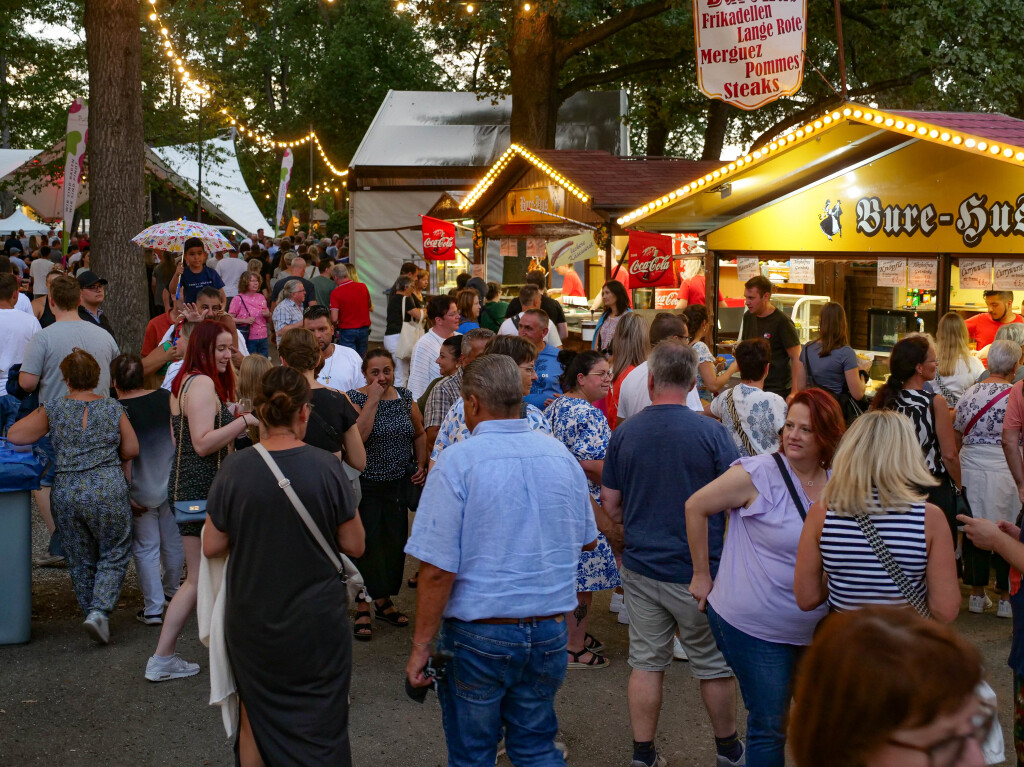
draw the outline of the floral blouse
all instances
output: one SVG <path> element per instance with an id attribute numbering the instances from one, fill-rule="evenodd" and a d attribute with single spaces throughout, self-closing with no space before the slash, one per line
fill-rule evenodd
<path id="1" fill-rule="evenodd" d="M 566 446 L 577 460 L 604 460 L 611 435 L 611 429 L 603 413 L 584 399 L 564 396 L 551 403 L 544 413 L 551 423 L 552 435 Z M 591 495 L 595 501 L 600 502 L 600 486 L 588 478 L 588 484 Z"/>
<path id="2" fill-rule="evenodd" d="M 986 411 L 966 435 L 964 432 L 970 422 L 994 397 L 1011 388 L 1011 384 L 1001 383 L 990 383 L 986 381 L 969 387 L 959 399 L 954 416 L 954 429 L 964 435 L 963 445 L 978 445 L 983 444 L 1000 445 L 1004 418 L 1009 397 L 1005 396 Z"/>
<path id="3" fill-rule="evenodd" d="M 748 452 L 744 446 L 743 441 L 737 432 L 737 425 L 729 411 L 728 398 L 732 398 L 736 411 L 739 424 L 750 443 L 757 450 L 757 454 L 765 454 L 777 452 L 779 448 L 779 433 L 785 424 L 787 409 L 786 401 L 778 395 L 741 383 L 716 398 L 711 405 L 711 411 L 714 416 L 719 418 L 728 431 L 741 456 L 748 456 Z"/>

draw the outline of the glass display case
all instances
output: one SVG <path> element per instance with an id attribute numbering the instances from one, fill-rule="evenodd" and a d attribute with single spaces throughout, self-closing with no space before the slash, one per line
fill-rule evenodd
<path id="1" fill-rule="evenodd" d="M 777 310 L 783 311 L 794 323 L 802 345 L 818 335 L 820 311 L 823 306 L 831 300 L 829 296 L 819 296 L 773 293 L 770 300 Z M 742 337 L 742 326 L 738 337 Z"/>

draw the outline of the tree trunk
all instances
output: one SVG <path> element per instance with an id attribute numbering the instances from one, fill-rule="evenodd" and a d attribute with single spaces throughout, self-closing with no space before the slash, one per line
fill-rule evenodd
<path id="1" fill-rule="evenodd" d="M 670 129 L 669 123 L 661 109 L 661 102 L 656 89 L 646 89 L 645 100 L 647 119 L 646 144 L 645 153 L 649 156 L 664 156 Z"/>
<path id="2" fill-rule="evenodd" d="M 726 131 L 730 117 L 731 106 L 722 101 L 716 99 L 711 101 L 708 110 L 707 124 L 705 134 L 705 139 L 701 159 L 707 161 L 717 161 L 721 159 L 721 155 L 724 147 Z"/>
<path id="3" fill-rule="evenodd" d="M 0 52 L 0 148 L 5 149 L 9 148 L 8 97 L 7 92 L 8 69 L 6 53 Z M 9 191 L 0 191 L 0 217 L 6 218 L 12 215 L 14 211 L 14 197 Z"/>
<path id="4" fill-rule="evenodd" d="M 555 149 L 557 114 L 560 104 L 558 96 L 558 79 L 562 64 L 558 60 L 558 43 L 555 20 L 549 13 L 536 12 L 531 14 L 519 14 L 515 17 L 512 43 L 509 50 L 512 102 L 511 127 L 511 140 L 532 149 Z"/>
<path id="5" fill-rule="evenodd" d="M 143 228 L 144 202 L 144 137 L 141 80 L 141 44 L 138 0 L 86 0 L 84 16 L 89 83 L 89 175 L 91 220 L 90 233 L 94 270 L 109 281 L 104 307 L 120 349 L 136 352 L 141 346 L 149 314 L 145 267 L 138 247 L 129 240 Z"/>

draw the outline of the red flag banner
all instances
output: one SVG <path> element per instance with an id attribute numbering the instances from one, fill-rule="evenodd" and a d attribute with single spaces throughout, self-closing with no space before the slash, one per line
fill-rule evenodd
<path id="1" fill-rule="evenodd" d="M 454 223 L 422 215 L 422 236 L 424 257 L 428 260 L 455 260 L 456 256 L 455 247 L 456 228 Z"/>
<path id="2" fill-rule="evenodd" d="M 669 236 L 645 232 L 629 231 L 629 268 L 630 284 L 631 288 L 671 287 L 675 286 L 675 276 L 672 269 L 672 240 Z"/>

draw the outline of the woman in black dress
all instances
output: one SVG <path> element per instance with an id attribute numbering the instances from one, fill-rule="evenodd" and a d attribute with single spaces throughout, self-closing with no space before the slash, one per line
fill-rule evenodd
<path id="1" fill-rule="evenodd" d="M 264 764 L 273 767 L 317 765 L 344 767 L 351 764 L 348 730 L 348 699 L 351 665 L 351 636 L 348 622 L 345 585 L 255 448 L 228 456 L 210 489 L 202 552 L 208 557 L 229 555 L 226 572 L 225 639 L 240 701 L 240 724 L 236 749 L 241 767 Z M 328 453 L 302 442 L 310 416 L 310 386 L 299 372 L 282 366 L 265 374 L 254 408 L 263 426 L 261 440 L 327 541 L 335 541 L 342 552 L 354 557 L 363 553 L 364 533 L 341 462 Z"/>

